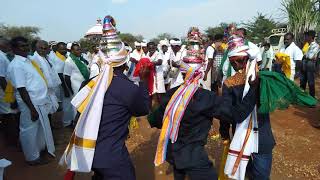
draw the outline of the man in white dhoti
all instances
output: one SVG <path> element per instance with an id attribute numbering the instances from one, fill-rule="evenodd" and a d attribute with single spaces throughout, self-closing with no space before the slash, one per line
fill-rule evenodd
<path id="1" fill-rule="evenodd" d="M 59 77 L 61 82 L 61 86 L 59 86 L 56 90 L 56 95 L 58 99 L 59 104 L 60 102 L 61 110 L 63 111 L 63 115 L 62 122 L 64 127 L 68 127 L 68 126 L 72 127 L 72 120 L 74 119 L 74 115 L 73 108 L 70 102 L 71 102 L 70 94 L 68 89 L 65 83 L 63 75 L 66 58 L 67 50 L 66 45 L 64 42 L 60 42 L 56 44 L 57 50 L 55 51 L 55 55 L 53 59 L 50 59 L 50 62 L 52 62 L 53 67 L 58 74 Z"/>
<path id="2" fill-rule="evenodd" d="M 147 44 L 148 50 L 147 57 L 150 58 L 151 62 L 155 65 L 156 72 L 154 84 L 154 91 L 152 91 L 156 94 L 162 94 L 166 92 L 165 88 L 164 73 L 163 57 L 159 51 L 157 51 L 157 47 L 155 43 L 154 42 L 150 42 Z"/>
<path id="3" fill-rule="evenodd" d="M 26 160 L 29 165 L 39 165 L 48 163 L 49 162 L 40 156 L 41 151 L 46 149 L 51 156 L 55 156 L 54 153 L 55 149 L 51 129 L 49 122 L 48 115 L 50 108 L 50 102 L 48 95 L 47 81 L 44 76 L 39 67 L 35 62 L 27 58 L 30 49 L 29 48 L 28 40 L 22 37 L 16 37 L 11 40 L 11 45 L 15 54 L 15 57 L 9 65 L 8 70 L 7 80 L 11 82 L 13 86 L 17 91 L 15 95 L 21 113 L 20 120 L 20 140 L 25 157 Z"/>
<path id="4" fill-rule="evenodd" d="M 47 42 L 42 40 L 39 40 L 36 44 L 36 50 L 34 54 L 31 58 L 31 60 L 34 60 L 39 66 L 47 81 L 48 92 L 48 96 L 50 100 L 52 106 L 49 113 L 51 115 L 58 111 L 59 106 L 58 101 L 56 94 L 56 89 L 60 88 L 61 82 L 61 81 L 58 75 L 58 74 L 53 67 L 53 63 L 49 61 L 49 47 Z"/>

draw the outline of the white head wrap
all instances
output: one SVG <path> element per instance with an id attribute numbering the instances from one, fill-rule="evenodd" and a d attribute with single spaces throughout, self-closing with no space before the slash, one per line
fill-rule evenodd
<path id="1" fill-rule="evenodd" d="M 166 40 L 161 40 L 159 43 L 161 47 L 165 45 L 165 46 L 169 46 L 168 40 L 164 39 Z"/>
<path id="2" fill-rule="evenodd" d="M 143 41 L 142 43 L 141 41 L 141 46 L 143 47 L 147 47 L 147 42 Z"/>
<path id="3" fill-rule="evenodd" d="M 141 46 L 141 43 L 136 41 L 134 43 L 135 47 L 140 46 Z"/>
<path id="4" fill-rule="evenodd" d="M 72 45 L 71 41 L 70 43 L 67 43 L 67 49 L 70 50 L 71 50 Z"/>
<path id="5" fill-rule="evenodd" d="M 181 46 L 182 44 L 181 40 L 172 40 L 174 39 L 170 40 L 170 45 L 174 46 L 178 45 L 176 46 Z"/>

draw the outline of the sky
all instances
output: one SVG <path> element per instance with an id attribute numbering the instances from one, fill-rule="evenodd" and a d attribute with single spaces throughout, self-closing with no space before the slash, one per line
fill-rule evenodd
<path id="1" fill-rule="evenodd" d="M 147 39 L 151 39 L 161 33 L 169 33 L 179 37 L 185 36 L 190 26 L 197 26 L 204 31 L 207 27 L 217 25 L 223 22 L 245 22 L 252 19 L 258 12 L 269 15 L 280 22 L 284 16 L 281 12 L 281 0 L 49 0 L 1 0 L 0 13 L 0 22 L 7 25 L 30 26 L 38 26 L 41 30 L 39 35 L 43 40 L 68 41 L 76 41 L 83 37 L 86 31 L 93 26 L 98 18 L 103 19 L 103 17 L 109 14 L 115 18 L 117 23 L 117 27 L 120 32 L 129 33 L 136 35 L 142 35 Z"/>

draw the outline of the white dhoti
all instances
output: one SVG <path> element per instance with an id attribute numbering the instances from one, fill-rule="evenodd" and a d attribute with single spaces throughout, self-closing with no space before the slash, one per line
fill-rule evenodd
<path id="1" fill-rule="evenodd" d="M 18 101 L 19 108 L 21 112 L 20 119 L 20 140 L 25 157 L 26 161 L 32 161 L 38 159 L 40 156 L 40 152 L 46 148 L 47 148 L 48 153 L 54 156 L 55 148 L 51 129 L 50 124 L 48 117 L 49 109 L 50 111 L 51 106 L 50 104 L 40 105 L 34 105 L 39 115 L 39 119 L 36 121 L 32 121 L 30 111 L 26 104 L 22 101 Z"/>
<path id="2" fill-rule="evenodd" d="M 57 111 L 59 107 L 58 98 L 57 99 L 55 88 L 51 88 L 53 89 L 48 89 L 48 96 L 50 100 L 51 106 L 50 111 L 49 109 L 49 114 L 54 114 L 56 111 L 57 113 Z"/>
<path id="3" fill-rule="evenodd" d="M 63 126 L 65 127 L 71 125 L 73 120 L 74 120 L 75 116 L 74 108 L 71 103 L 72 97 L 63 97 L 62 103 L 63 107 Z"/>
<path id="4" fill-rule="evenodd" d="M 162 72 L 156 72 L 155 78 L 154 81 L 154 93 L 166 93 L 165 84 L 164 73 Z"/>

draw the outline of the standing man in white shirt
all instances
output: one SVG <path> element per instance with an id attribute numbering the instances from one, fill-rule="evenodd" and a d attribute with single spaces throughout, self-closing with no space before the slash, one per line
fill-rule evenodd
<path id="1" fill-rule="evenodd" d="M 160 53 L 163 59 L 162 58 L 163 62 L 162 64 L 163 68 L 163 72 L 165 81 L 165 86 L 167 91 L 170 82 L 168 74 L 169 69 L 169 65 L 168 62 L 170 59 L 171 54 L 171 50 L 169 50 L 169 44 L 168 40 L 164 39 L 166 40 L 162 40 L 159 42 L 160 48 Z"/>
<path id="2" fill-rule="evenodd" d="M 129 79 L 133 81 L 134 80 L 133 73 L 135 69 L 136 64 L 137 64 L 142 57 L 145 56 L 145 55 L 142 49 L 141 43 L 136 41 L 135 43 L 134 41 L 135 49 L 130 54 L 130 61 L 128 63 L 129 71 L 128 69 L 127 75 Z"/>
<path id="3" fill-rule="evenodd" d="M 56 94 L 56 89 L 61 85 L 61 81 L 58 75 L 58 74 L 53 67 L 53 63 L 49 61 L 48 56 L 49 58 L 49 52 L 50 50 L 47 42 L 42 40 L 38 40 L 36 44 L 36 50 L 33 56 L 32 55 L 32 60 L 36 61 L 44 75 L 47 81 L 48 91 L 48 96 L 51 102 L 52 107 L 50 111 L 50 116 L 56 112 L 58 112 L 57 111 L 59 107 L 58 100 Z M 54 54 L 50 55 L 53 56 Z"/>
<path id="4" fill-rule="evenodd" d="M 270 71 L 272 71 L 272 64 L 274 57 L 274 53 L 272 48 L 270 44 L 271 43 L 266 43 L 262 46 L 264 46 L 264 50 L 262 56 L 262 61 L 261 70 Z"/>
<path id="5" fill-rule="evenodd" d="M 150 42 L 147 44 L 148 52 L 146 56 L 146 57 L 150 59 L 150 61 L 154 64 L 155 70 L 154 80 L 153 87 L 152 102 L 152 106 L 157 106 L 157 102 L 158 104 L 161 100 L 162 95 L 166 92 L 165 85 L 164 75 L 163 60 L 162 61 L 163 58 L 160 52 L 158 51 L 157 50 L 157 46 L 154 42 Z"/>
<path id="6" fill-rule="evenodd" d="M 306 88 L 307 83 L 308 83 L 309 89 L 309 94 L 314 97 L 315 97 L 315 77 L 316 63 L 317 57 L 319 50 L 319 46 L 316 42 L 315 40 L 316 32 L 311 30 L 312 31 L 305 32 L 305 41 L 309 43 L 309 48 L 305 55 L 304 56 L 302 63 L 302 67 L 300 81 L 300 87 L 305 90 Z"/>
<path id="7" fill-rule="evenodd" d="M 48 98 L 48 90 L 46 80 L 41 72 L 31 60 L 27 58 L 30 50 L 30 46 L 27 39 L 22 37 L 16 37 L 11 40 L 11 44 L 15 57 L 8 66 L 8 71 L 7 80 L 11 82 L 13 86 L 17 91 L 15 95 L 21 112 L 20 121 L 20 140 L 25 157 L 26 160 L 29 165 L 40 165 L 48 163 L 48 161 L 40 156 L 40 153 L 45 150 L 52 156 L 56 156 L 54 154 L 55 149 L 50 125 L 48 115 L 50 108 L 50 102 Z"/>
<path id="8" fill-rule="evenodd" d="M 280 50 L 281 53 L 284 53 L 290 56 L 291 70 L 291 74 L 290 78 L 293 82 L 296 72 L 296 66 L 297 68 L 297 69 L 301 69 L 301 63 L 303 58 L 303 54 L 301 49 L 295 44 L 294 39 L 294 35 L 291 33 L 286 33 L 284 37 L 284 45 Z"/>
<path id="9" fill-rule="evenodd" d="M 172 48 L 170 59 L 168 63 L 170 68 L 169 71 L 170 85 L 169 89 L 171 89 L 180 86 L 184 81 L 181 71 L 179 70 L 180 64 L 183 58 L 186 54 L 186 53 L 185 49 L 182 49 L 182 44 L 181 40 L 177 38 L 174 38 L 170 40 L 171 50 Z"/>
<path id="10" fill-rule="evenodd" d="M 74 117 L 73 114 L 73 108 L 71 104 L 71 99 L 69 91 L 64 80 L 63 74 L 67 53 L 66 43 L 62 42 L 60 42 L 56 44 L 57 49 L 55 52 L 55 58 L 51 60 L 51 61 L 56 72 L 57 72 L 61 82 L 61 86 L 57 89 L 56 90 L 56 94 L 60 103 L 62 108 L 63 114 L 62 122 L 64 127 L 72 127 L 72 122 Z"/>
<path id="11" fill-rule="evenodd" d="M 215 52 L 214 38 L 213 36 L 209 36 L 208 46 L 206 50 L 205 56 L 205 60 L 206 64 L 205 67 L 206 69 L 204 75 L 204 79 L 202 80 L 207 81 L 207 77 L 210 70 L 214 70 L 212 69 L 213 67 L 213 63 Z M 210 80 L 211 82 L 211 77 Z"/>
<path id="12" fill-rule="evenodd" d="M 87 61 L 82 58 L 81 53 L 81 49 L 79 45 L 77 44 L 72 44 L 70 54 L 68 57 L 65 62 L 64 71 L 64 77 L 66 85 L 72 97 L 79 92 L 82 83 L 90 78 L 90 72 L 87 66 L 86 62 Z M 77 112 L 77 111 L 74 107 L 73 112 L 74 110 L 74 117 L 76 116 Z"/>

